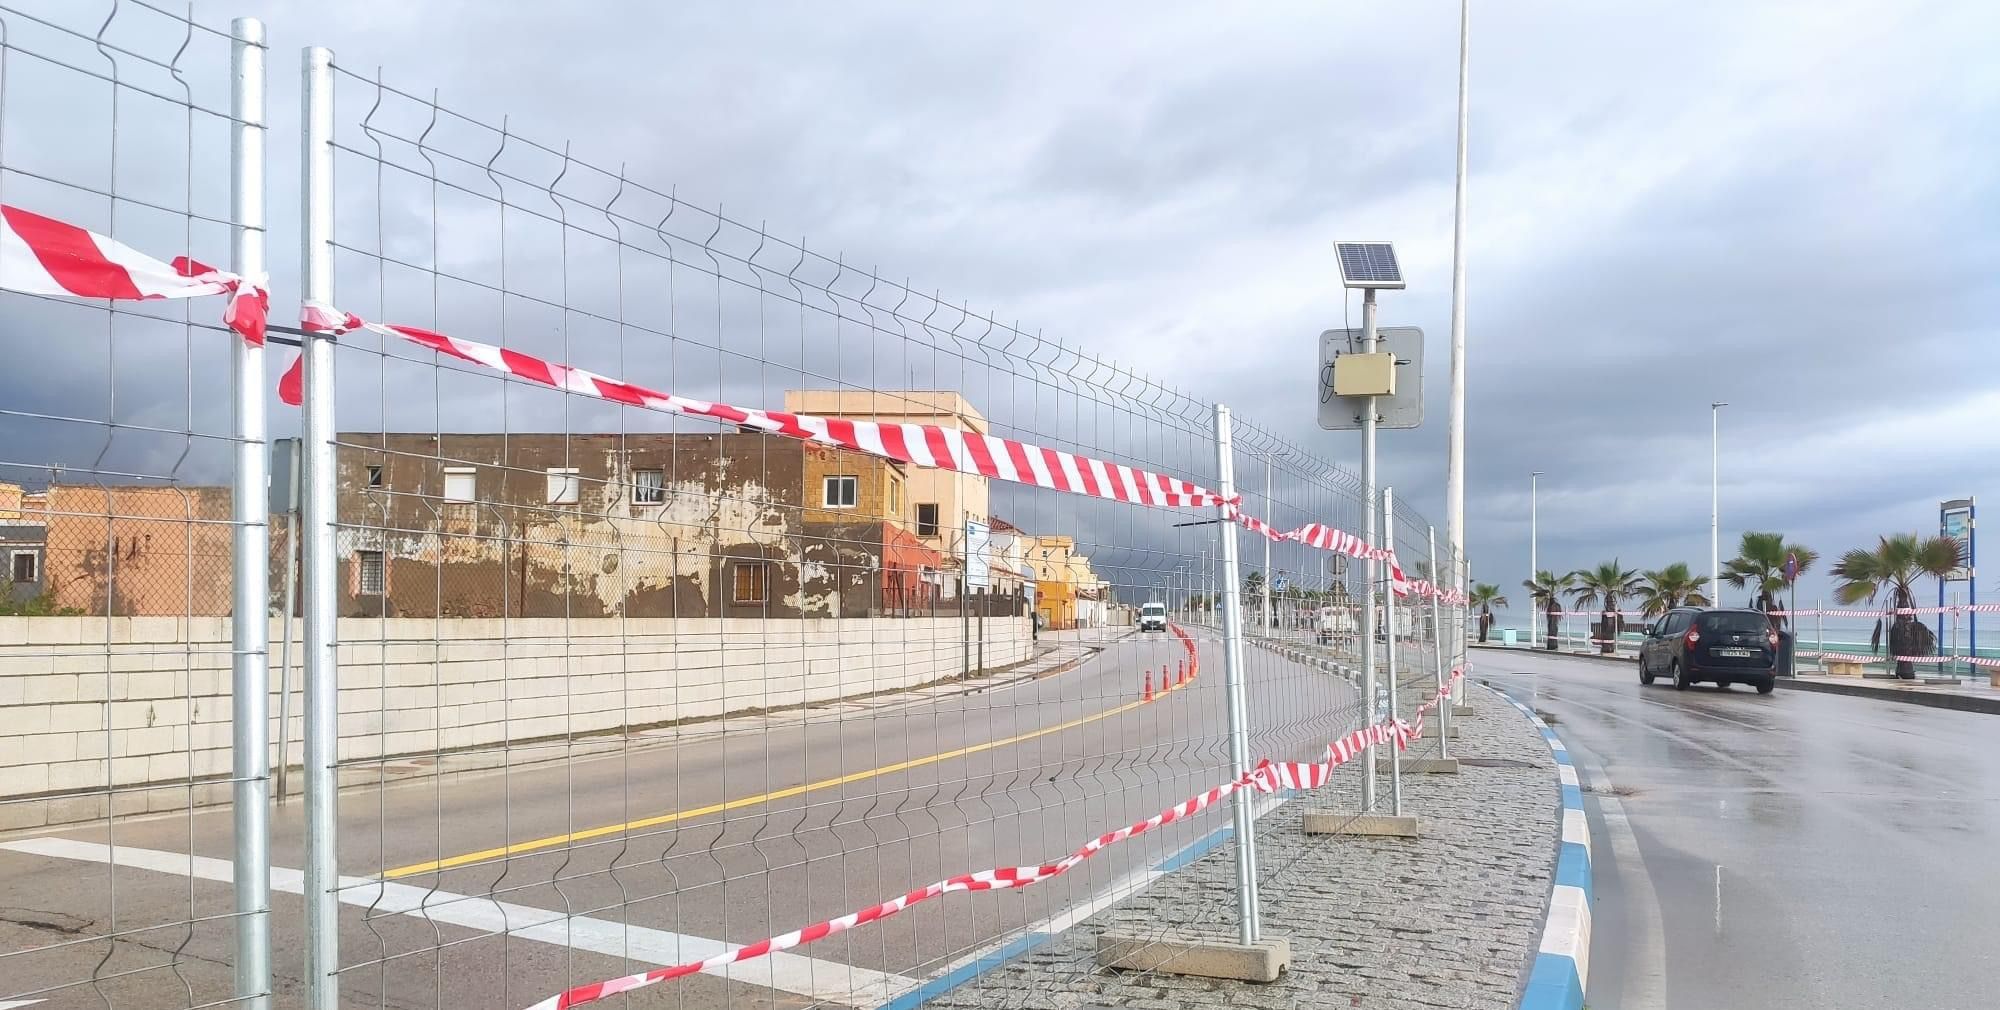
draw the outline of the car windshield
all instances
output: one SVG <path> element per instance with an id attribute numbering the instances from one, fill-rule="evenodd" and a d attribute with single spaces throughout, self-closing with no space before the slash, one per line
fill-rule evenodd
<path id="1" fill-rule="evenodd" d="M 1154 616 L 1164 614 L 1164 609 L 1163 605 L 1157 604 L 1148 604 L 1141 611 L 1148 616 Z"/>
<path id="2" fill-rule="evenodd" d="M 1769 630 L 1771 626 L 1768 619 L 1761 614 L 1732 612 L 1704 614 L 1700 620 L 1703 627 L 1714 631 L 1738 633 L 1747 632 L 1760 632 Z"/>

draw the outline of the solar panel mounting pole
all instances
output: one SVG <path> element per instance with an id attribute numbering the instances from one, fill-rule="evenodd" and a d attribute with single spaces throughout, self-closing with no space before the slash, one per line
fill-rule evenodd
<path id="1" fill-rule="evenodd" d="M 1371 554 L 1365 563 L 1365 597 L 1362 608 L 1362 658 L 1364 706 L 1369 723 L 1374 721 L 1377 703 L 1376 634 L 1376 597 L 1380 564 Z M 1375 397 L 1369 395 L 1363 405 L 1362 432 L 1363 447 L 1361 481 L 1363 485 L 1365 543 L 1371 549 L 1378 546 L 1377 535 L 1376 448 L 1377 422 Z M 1362 354 L 1372 354 L 1377 351 L 1376 288 L 1364 288 Z M 1374 811 L 1377 797 L 1376 761 L 1366 759 L 1363 763 L 1362 806 L 1365 811 Z"/>

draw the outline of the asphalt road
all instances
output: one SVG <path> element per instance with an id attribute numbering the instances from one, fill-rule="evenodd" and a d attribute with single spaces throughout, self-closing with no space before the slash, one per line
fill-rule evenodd
<path id="1" fill-rule="evenodd" d="M 2000 876 L 2000 718 L 1859 698 L 1784 691 L 1762 698 L 1749 689 L 1640 687 L 1634 665 L 1477 650 L 1474 675 L 1529 702 L 1548 716 L 1580 765 L 1593 840 L 1595 896 L 1588 1002 L 1592 1010 L 1711 1010 L 1715 1008 L 1989 1008 L 2000 1003 L 2000 954 L 1995 951 Z"/>
<path id="2" fill-rule="evenodd" d="M 487 772 L 424 775 L 344 791 L 340 809 L 340 865 L 347 882 L 341 919 L 342 1006 L 495 1009 L 526 1006 L 568 986 L 712 953 L 718 941 L 742 944 L 847 912 L 958 872 L 1052 860 L 1099 833 L 1144 817 L 1228 777 L 1220 646 L 1201 641 L 1201 678 L 1143 704 L 1141 671 L 1170 667 L 1187 653 L 1173 637 L 1149 634 L 1114 643 L 1072 672 L 1001 688 L 865 708 L 849 706 L 678 728 L 635 741 L 614 738 L 519 750 L 511 767 Z M 0 998 L 35 993 L 49 1009 L 204 1006 L 228 994 L 230 814 L 221 809 L 118 821 L 0 844 Z M 1228 820 L 1223 811 L 1110 848 L 1063 878 L 1024 891 L 948 897 L 727 976 L 699 975 L 633 995 L 627 1007 L 872 1005 L 1018 929 L 1118 889 Z M 1305 757 L 1359 721 L 1355 695 L 1341 680 L 1248 649 L 1254 756 Z M 297 1005 L 303 976 L 300 886 L 274 870 L 273 951 L 280 1005 Z M 272 865 L 302 866 L 301 803 L 291 802 L 273 820 Z"/>

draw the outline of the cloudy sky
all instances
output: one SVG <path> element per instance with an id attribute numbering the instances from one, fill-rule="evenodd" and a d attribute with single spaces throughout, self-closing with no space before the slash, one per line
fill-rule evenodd
<path id="1" fill-rule="evenodd" d="M 1424 429 L 1383 435 L 1384 479 L 1442 525 L 1457 11 L 1452 4 L 1090 5 L 666 4 L 580 0 L 559 16 L 548 3 L 203 1 L 200 17 L 264 16 L 272 41 L 274 273 L 288 273 L 298 48 L 314 42 L 408 90 L 558 147 L 689 201 L 962 301 L 1241 413 L 1327 458 L 1355 466 L 1359 436 L 1318 431 L 1314 423 L 1316 334 L 1359 312 L 1339 291 L 1329 246 L 1339 237 L 1395 240 L 1411 284 L 1382 298 L 1382 321 L 1427 331 L 1429 414 Z M 1542 469 L 1540 556 L 1544 567 L 1573 568 L 1616 556 L 1632 567 L 1685 559 L 1707 571 L 1709 401 L 1725 400 L 1721 459 L 1724 543 L 1744 528 L 1781 529 L 1831 555 L 1888 531 L 1932 528 L 1938 499 L 1976 494 L 1999 503 L 2000 281 L 1999 7 L 1973 3 L 1542 2 L 1474 3 L 1468 326 L 1468 541 L 1477 579 L 1515 587 L 1527 571 L 1528 472 Z M 33 117 L 18 85 L 6 102 L 12 130 Z"/>

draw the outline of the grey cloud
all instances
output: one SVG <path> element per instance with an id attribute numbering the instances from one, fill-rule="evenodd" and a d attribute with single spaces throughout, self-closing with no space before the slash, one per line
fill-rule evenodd
<path id="1" fill-rule="evenodd" d="M 1383 480 L 1441 526 L 1454 27 L 1448 10 L 1265 8 L 1226 20 L 1129 8 L 1071 13 L 803 7 L 752 12 L 605 3 L 562 17 L 543 5 L 271 4 L 243 4 L 271 21 L 274 137 L 296 136 L 296 47 L 314 41 L 393 83 L 558 147 L 569 137 L 579 158 L 792 239 L 969 309 L 979 329 L 987 312 L 1206 400 L 1225 400 L 1281 437 L 1352 468 L 1356 438 L 1312 427 L 1312 337 L 1343 317 L 1326 245 L 1360 231 L 1402 242 L 1414 284 L 1384 301 L 1384 321 L 1422 325 L 1431 338 L 1428 427 L 1383 436 Z M 1726 398 L 1725 535 L 1748 524 L 1806 531 L 1828 553 L 1882 530 L 1925 525 L 1924 501 L 1983 489 L 1982 441 L 1950 431 L 1891 447 L 1860 437 L 1915 409 L 1965 401 L 1989 387 L 2000 246 L 1989 225 L 1999 203 L 1982 128 L 2000 108 L 2000 88 L 1948 68 L 1977 65 L 1993 13 L 1935 4 L 1888 19 L 1838 5 L 1809 13 L 1662 4 L 1560 4 L 1475 14 L 1468 515 L 1476 575 L 1512 586 L 1526 568 L 1526 472 L 1544 468 L 1543 563 L 1570 568 L 1616 553 L 1633 565 L 1706 558 L 1706 402 Z M 608 314 L 643 324 L 628 331 L 522 300 L 346 263 L 342 299 L 445 325 L 693 393 L 764 400 L 814 374 L 885 385 L 965 382 L 1001 424 L 1209 476 L 1191 433 L 1052 410 L 1080 361 L 987 372 L 980 343 L 941 332 L 873 337 L 755 290 L 785 290 L 774 258 L 721 294 L 700 272 L 615 259 L 608 244 L 582 237 L 568 250 L 570 303 Z M 393 362 L 358 370 L 342 413 L 364 428 L 437 395 L 452 422 L 561 425 L 556 398 L 511 390 L 502 415 L 492 381 Z M 393 255 L 487 281 L 499 278 L 500 223 L 474 200 L 446 194 L 434 247 L 428 184 L 391 176 L 382 192 L 381 241 Z M 1034 516 L 1143 556 L 1157 545 L 1194 551 L 1197 535 L 1076 503 L 996 495 L 1002 515 Z M 549 228 L 509 213 L 506 284 L 560 302 L 562 253 Z M 273 260 L 282 308 L 296 289 L 295 148 L 272 144 Z M 371 180 L 358 161 L 344 170 L 343 235 L 377 242 Z M 572 215 L 607 200 L 615 179 L 566 176 Z M 1280 494 L 1298 505 L 1352 521 L 1332 492 L 1303 481 Z M 561 161 L 510 147 L 507 163 L 529 179 L 554 178 Z M 133 187 L 176 195 L 174 170 L 127 165 Z M 446 124 L 432 140 L 452 150 L 486 150 L 477 129 Z M 121 347 L 120 366 L 170 372 L 180 364 Z M 406 102 L 381 113 L 396 133 L 422 129 Z M 59 375 L 90 376 L 103 362 L 62 357 Z M 480 173 L 449 164 L 440 173 L 480 193 Z M 652 423 L 583 410 L 569 424 Z M 34 332 L 9 297 L 5 332 Z M 5 109 L 11 131 L 31 115 L 15 93 Z M 35 387 L 33 402 L 61 401 L 60 378 Z M 88 144 L 54 167 L 87 173 Z M 755 230 L 721 240 L 746 255 Z M 715 352 L 756 348 L 765 365 Z M 23 381 L 0 376 L 8 403 Z"/>

